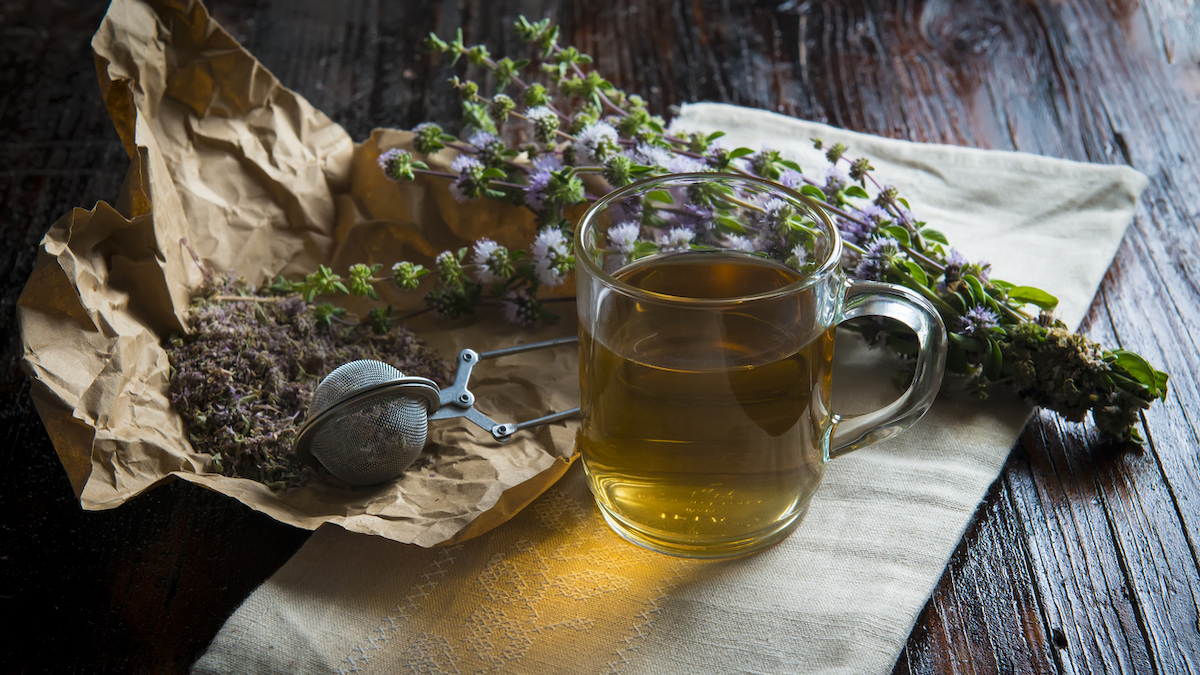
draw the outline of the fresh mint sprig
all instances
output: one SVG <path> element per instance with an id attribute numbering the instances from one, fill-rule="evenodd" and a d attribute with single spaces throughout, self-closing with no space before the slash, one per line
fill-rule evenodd
<path id="1" fill-rule="evenodd" d="M 1044 290 L 993 278 L 990 263 L 965 259 L 939 230 L 918 219 L 897 189 L 879 182 L 867 157 L 851 157 L 847 146 L 814 140 L 829 166 L 804 168 L 775 149 L 725 148 L 720 133 L 676 133 L 638 96 L 624 92 L 590 68 L 594 59 L 572 47 L 558 45 L 559 31 L 548 19 L 532 22 L 522 17 L 513 26 L 518 37 L 534 49 L 529 58 L 493 58 L 486 46 L 466 44 L 461 29 L 449 42 L 431 34 L 426 46 L 456 63 L 463 58 L 489 71 L 496 91 L 488 97 L 476 81 L 451 79 L 462 100 L 462 140 L 429 121 L 414 129 L 413 149 L 422 156 L 450 147 L 459 153 L 449 172 L 438 172 L 408 150 L 392 149 L 379 156 L 381 170 L 392 180 L 445 180 L 458 200 L 495 199 L 525 207 L 536 215 L 541 228 L 527 250 L 508 250 L 485 238 L 466 248 L 438 255 L 435 272 L 407 260 L 394 265 L 392 278 L 403 290 L 415 290 L 427 273 L 435 280 L 424 297 L 428 306 L 451 318 L 471 313 L 482 304 L 498 304 L 508 319 L 524 325 L 553 317 L 538 295 L 542 287 L 560 285 L 573 269 L 572 226 L 565 210 L 600 197 L 587 191 L 582 177 L 609 190 L 650 175 L 712 171 L 737 173 L 772 180 L 822 203 L 833 217 L 845 243 L 844 269 L 851 278 L 898 283 L 919 292 L 937 308 L 951 336 L 948 369 L 968 377 L 969 391 L 982 398 L 995 385 L 1009 385 L 1027 400 L 1078 422 L 1090 413 L 1100 431 L 1124 441 L 1142 442 L 1136 426 L 1142 410 L 1167 395 L 1167 376 L 1131 350 L 1107 350 L 1084 336 L 1072 333 L 1053 314 L 1058 300 Z M 630 260 L 663 251 L 714 246 L 771 255 L 801 270 L 812 259 L 813 229 L 798 215 L 773 204 L 738 203 L 736 195 L 693 192 L 686 195 L 650 194 L 639 217 L 610 230 L 611 246 Z M 350 286 L 324 267 L 298 284 L 277 283 L 278 290 L 300 293 L 307 301 L 321 294 L 351 292 L 374 296 L 370 285 L 383 280 L 357 266 L 349 271 Z M 887 345 L 902 355 L 914 352 L 910 338 L 878 323 L 856 326 L 869 342 Z M 738 210 L 758 210 L 749 220 L 730 216 Z M 394 320 L 372 314 L 371 323 L 381 327 Z"/>

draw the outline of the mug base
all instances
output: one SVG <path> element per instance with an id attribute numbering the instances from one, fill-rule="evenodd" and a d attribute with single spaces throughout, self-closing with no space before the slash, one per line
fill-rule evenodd
<path id="1" fill-rule="evenodd" d="M 805 505 L 793 515 L 779 522 L 771 529 L 746 538 L 716 541 L 700 541 L 693 539 L 675 540 L 653 535 L 624 520 L 610 511 L 601 503 L 596 503 L 602 516 L 611 529 L 625 540 L 642 548 L 677 557 L 696 559 L 731 559 L 750 555 L 771 547 L 783 540 L 799 526 L 807 512 L 809 504 Z"/>

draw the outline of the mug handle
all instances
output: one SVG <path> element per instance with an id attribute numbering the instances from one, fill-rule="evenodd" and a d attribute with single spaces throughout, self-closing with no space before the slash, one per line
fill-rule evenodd
<path id="1" fill-rule="evenodd" d="M 834 414 L 829 455 L 831 459 L 857 449 L 892 437 L 909 427 L 927 411 L 938 393 L 943 375 L 948 344 L 946 330 L 938 313 L 929 301 L 914 291 L 899 285 L 878 282 L 852 281 L 846 291 L 841 322 L 864 316 L 887 317 L 903 323 L 915 332 L 919 342 L 913 381 L 905 392 L 893 402 L 875 411 L 845 416 Z"/>

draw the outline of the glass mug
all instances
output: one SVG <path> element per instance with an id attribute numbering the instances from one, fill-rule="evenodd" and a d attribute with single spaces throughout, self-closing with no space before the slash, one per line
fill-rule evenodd
<path id="1" fill-rule="evenodd" d="M 581 362 L 581 425 L 578 443 L 589 486 L 607 523 L 621 536 L 646 548 L 683 557 L 722 558 L 751 553 L 779 542 L 800 524 L 830 458 L 895 435 L 922 417 L 941 386 L 947 335 L 936 310 L 914 291 L 890 284 L 847 280 L 842 268 L 842 243 L 835 226 L 817 201 L 773 183 L 736 175 L 700 173 L 655 177 L 616 190 L 590 206 L 576 230 L 575 247 Z M 863 316 L 886 317 L 911 327 L 918 340 L 913 383 L 897 400 L 878 410 L 855 416 L 830 412 L 834 330 L 840 322 Z"/>

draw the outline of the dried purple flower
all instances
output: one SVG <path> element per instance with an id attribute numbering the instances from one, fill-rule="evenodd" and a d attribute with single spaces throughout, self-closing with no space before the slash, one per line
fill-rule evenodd
<path id="1" fill-rule="evenodd" d="M 309 304 L 298 295 L 262 296 L 244 282 L 233 283 L 217 279 L 196 298 L 190 311 L 192 333 L 168 339 L 166 349 L 172 368 L 168 396 L 184 422 L 193 450 L 210 455 L 213 469 L 225 475 L 252 479 L 279 488 L 303 485 L 320 471 L 300 462 L 293 452 L 295 436 L 319 378 L 343 363 L 364 357 L 385 361 L 409 375 L 424 376 L 446 385 L 452 377 L 448 366 L 408 331 L 399 328 L 379 336 L 367 325 L 324 327 L 315 322 Z"/>

